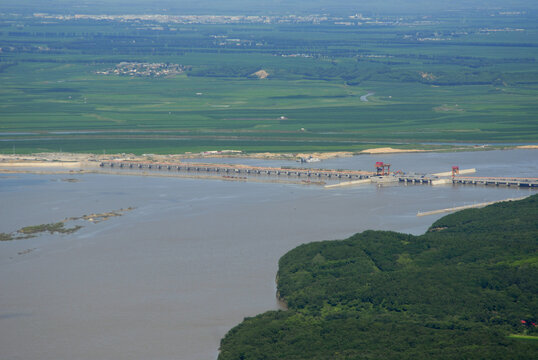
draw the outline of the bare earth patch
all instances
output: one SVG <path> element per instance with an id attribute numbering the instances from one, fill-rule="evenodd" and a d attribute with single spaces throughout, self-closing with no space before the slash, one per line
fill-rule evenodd
<path id="1" fill-rule="evenodd" d="M 262 69 L 250 75 L 258 77 L 260 79 L 264 79 L 268 77 L 269 75 L 270 74 L 266 71 Z"/>
<path id="2" fill-rule="evenodd" d="M 300 158 L 304 158 L 313 157 L 323 160 L 340 157 L 349 157 L 353 156 L 353 152 L 317 152 L 315 153 L 254 153 L 242 156 L 248 158 L 265 159 L 282 160 L 280 159 L 289 160 L 296 160 Z"/>
<path id="3" fill-rule="evenodd" d="M 360 152 L 360 153 L 369 154 L 378 154 L 395 153 L 399 153 L 420 152 L 424 152 L 428 150 L 410 149 L 396 149 L 389 147 L 382 147 L 384 148 L 379 148 L 367 149 Z"/>
<path id="4" fill-rule="evenodd" d="M 54 161 L 16 161 L 12 162 L 0 162 L 0 167 L 32 167 L 49 168 L 53 167 L 74 168 L 78 168 L 82 165 L 80 162 L 76 162 Z"/>

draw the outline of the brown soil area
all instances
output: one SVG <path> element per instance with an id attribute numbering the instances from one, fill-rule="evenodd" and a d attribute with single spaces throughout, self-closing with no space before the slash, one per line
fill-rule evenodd
<path id="1" fill-rule="evenodd" d="M 258 77 L 260 79 L 264 79 L 268 77 L 270 75 L 266 71 L 262 69 L 252 74 L 254 76 Z"/>
<path id="2" fill-rule="evenodd" d="M 389 147 L 386 147 L 382 148 L 377 148 L 367 149 L 360 152 L 360 153 L 369 154 L 379 154 L 398 153 L 421 152 L 425 152 L 428 150 L 410 149 L 396 149 Z"/>

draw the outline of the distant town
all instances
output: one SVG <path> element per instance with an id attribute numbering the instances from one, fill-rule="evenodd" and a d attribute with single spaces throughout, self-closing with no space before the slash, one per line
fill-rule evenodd
<path id="1" fill-rule="evenodd" d="M 158 63 L 149 63 L 127 62 L 121 62 L 114 67 L 114 68 L 96 72 L 96 74 L 107 75 L 120 75 L 127 76 L 150 77 L 159 77 L 176 75 L 185 72 L 186 67 L 178 64 Z"/>
<path id="2" fill-rule="evenodd" d="M 34 13 L 33 18 L 43 19 L 43 23 L 50 23 L 51 20 L 64 21 L 90 20 L 97 21 L 114 21 L 128 23 L 133 25 L 140 30 L 144 29 L 154 31 L 179 31 L 175 25 L 196 24 L 316 24 L 332 25 L 349 27 L 358 26 L 394 26 L 398 27 L 440 25 L 444 21 L 440 18 L 435 18 L 431 16 L 388 15 L 380 16 L 366 16 L 360 13 L 352 14 L 345 16 L 337 16 L 325 14 L 293 15 L 177 15 L 151 14 L 124 14 L 120 15 L 106 14 L 77 14 L 69 15 L 38 13 Z M 449 41 L 459 37 L 469 35 L 467 31 L 435 32 L 425 37 L 420 31 L 413 35 L 409 34 L 401 35 L 404 40 L 424 42 L 430 42 Z M 211 35 L 215 40 L 216 44 L 222 46 L 228 45 L 245 46 L 263 46 L 263 43 L 245 39 L 231 38 L 221 35 Z M 525 28 L 500 27 L 496 28 L 487 27 L 477 29 L 476 33 L 483 34 L 498 32 L 523 32 Z M 493 11 L 488 15 L 492 17 L 515 16 L 525 15 L 525 12 L 499 12 Z M 299 54 L 295 56 L 309 57 L 309 54 Z"/>
<path id="3" fill-rule="evenodd" d="M 190 15 L 134 14 L 115 15 L 107 14 L 85 14 L 63 15 L 56 14 L 34 13 L 34 17 L 46 19 L 65 20 L 89 20 L 116 21 L 130 22 L 143 21 L 153 22 L 161 24 L 234 24 L 242 23 L 245 24 L 274 24 L 297 23 L 310 23 L 314 24 L 327 23 L 332 23 L 336 25 L 344 25 L 348 26 L 355 25 L 393 25 L 402 24 L 409 25 L 408 20 L 416 25 L 421 24 L 433 24 L 435 22 L 428 18 L 414 19 L 409 19 L 402 17 L 367 17 L 360 14 L 355 14 L 343 17 L 339 16 L 313 14 L 309 15 L 254 15 L 250 16 L 244 15 Z"/>

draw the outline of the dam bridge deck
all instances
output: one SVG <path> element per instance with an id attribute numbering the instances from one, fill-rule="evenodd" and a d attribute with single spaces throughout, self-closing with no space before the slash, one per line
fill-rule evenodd
<path id="1" fill-rule="evenodd" d="M 256 176 L 307 178 L 321 179 L 338 181 L 342 180 L 351 183 L 366 183 L 355 181 L 368 179 L 375 183 L 380 184 L 401 182 L 405 183 L 439 185 L 437 184 L 451 184 L 497 186 L 538 188 L 538 178 L 530 177 L 485 177 L 463 176 L 441 177 L 436 175 L 408 174 L 403 173 L 378 176 L 373 172 L 357 170 L 325 169 L 281 167 L 265 167 L 241 165 L 197 163 L 166 163 L 119 161 L 100 162 L 99 167 L 104 167 L 117 169 L 148 170 L 169 171 L 191 173 L 202 173 L 229 177 L 230 175 L 243 177 Z"/>
<path id="2" fill-rule="evenodd" d="M 236 175 L 249 176 L 260 175 L 281 177 L 314 178 L 337 179 L 350 179 L 348 180 L 367 179 L 374 173 L 368 171 L 352 170 L 317 169 L 309 168 L 264 167 L 240 165 L 218 164 L 192 163 L 148 163 L 119 161 L 117 162 L 101 162 L 98 166 L 120 169 L 163 170 L 183 172 L 230 175 L 232 174 Z"/>
<path id="3" fill-rule="evenodd" d="M 435 184 L 435 181 L 442 179 L 445 183 L 460 184 L 482 185 L 489 186 L 502 186 L 538 188 L 538 178 L 512 177 L 485 177 L 463 176 L 456 176 L 449 178 L 442 178 L 431 176 L 408 176 L 402 175 L 398 177 L 398 181 L 408 183 Z"/>

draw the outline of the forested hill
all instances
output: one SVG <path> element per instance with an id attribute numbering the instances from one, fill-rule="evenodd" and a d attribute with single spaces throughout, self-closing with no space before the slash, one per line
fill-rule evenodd
<path id="1" fill-rule="evenodd" d="M 326 241 L 302 245 L 283 256 L 279 262 L 278 291 L 289 307 L 288 311 L 272 311 L 247 319 L 228 333 L 221 343 L 220 360 L 253 359 L 525 359 L 534 358 L 538 350 L 538 328 L 533 325 L 538 319 L 538 194 L 524 200 L 495 204 L 482 209 L 470 209 L 447 216 L 434 223 L 426 233 L 420 236 L 380 231 L 367 231 L 342 241 Z"/>

